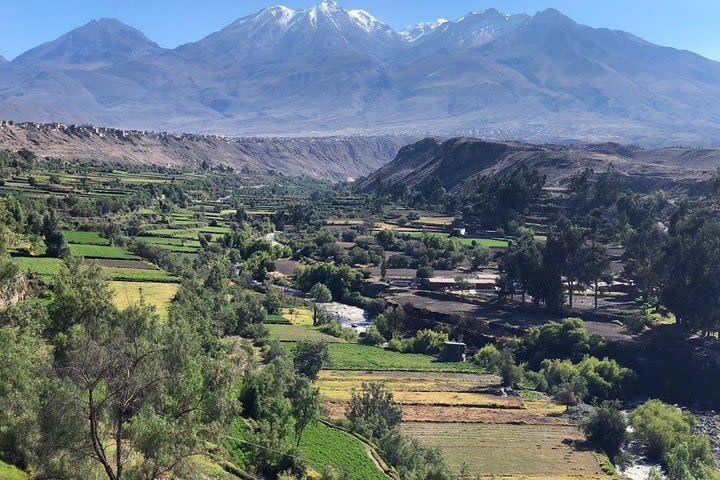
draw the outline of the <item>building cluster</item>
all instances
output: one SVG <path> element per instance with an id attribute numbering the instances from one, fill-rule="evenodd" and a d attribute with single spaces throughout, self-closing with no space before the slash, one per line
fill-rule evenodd
<path id="1" fill-rule="evenodd" d="M 229 141 L 228 137 L 212 134 L 176 133 L 143 130 L 123 129 L 108 127 L 101 127 L 88 124 L 39 123 L 31 122 L 17 122 L 5 120 L 0 120 L 0 129 L 4 129 L 14 127 L 46 133 L 60 132 L 65 134 L 79 136 L 97 136 L 103 138 L 129 139 L 134 138 L 147 138 L 161 141 L 178 140 L 200 141 L 212 139 L 216 140 Z"/>

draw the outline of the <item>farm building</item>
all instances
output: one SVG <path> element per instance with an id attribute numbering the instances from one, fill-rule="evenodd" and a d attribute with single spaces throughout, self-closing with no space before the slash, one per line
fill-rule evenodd
<path id="1" fill-rule="evenodd" d="M 450 289 L 458 288 L 462 286 L 469 289 L 480 290 L 492 290 L 496 287 L 497 274 L 484 273 L 473 276 L 454 278 L 456 277 L 438 276 L 432 277 L 424 280 L 424 286 L 430 290 L 438 291 L 442 291 Z"/>
<path id="2" fill-rule="evenodd" d="M 466 344 L 462 342 L 446 341 L 443 346 L 441 351 L 439 355 L 439 360 L 445 362 L 464 362 L 465 360 Z"/>

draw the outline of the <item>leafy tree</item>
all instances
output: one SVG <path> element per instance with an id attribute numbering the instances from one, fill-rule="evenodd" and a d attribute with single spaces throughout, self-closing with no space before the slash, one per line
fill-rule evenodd
<path id="1" fill-rule="evenodd" d="M 506 349 L 501 352 L 499 360 L 499 372 L 502 378 L 504 386 L 515 388 L 520 380 L 521 376 L 521 372 L 515 361 L 514 357 L 510 351 Z"/>
<path id="2" fill-rule="evenodd" d="M 320 341 L 305 340 L 297 342 L 293 359 L 296 371 L 301 374 L 312 380 L 317 379 L 318 374 L 323 366 L 330 363 L 330 356 L 328 346 L 325 341 Z"/>
<path id="3" fill-rule="evenodd" d="M 695 422 L 694 417 L 688 413 L 684 413 L 676 407 L 664 404 L 658 400 L 649 400 L 630 413 L 630 419 L 635 431 L 636 437 L 645 450 L 649 458 L 656 461 L 663 461 L 665 456 L 674 446 L 679 444 L 691 434 L 691 429 Z"/>
<path id="4" fill-rule="evenodd" d="M 473 362 L 489 373 L 500 373 L 500 368 L 502 356 L 501 352 L 492 344 L 489 344 L 482 347 L 473 357 Z"/>
<path id="5" fill-rule="evenodd" d="M 38 439 L 37 415 L 40 407 L 40 398 L 46 380 L 50 377 L 52 360 L 50 350 L 40 338 L 11 326 L 2 326 L 0 330 L 0 413 L 0 459 L 26 469 L 33 458 L 33 449 Z"/>
<path id="6" fill-rule="evenodd" d="M 612 458 L 620 451 L 621 447 L 625 444 L 627 435 L 627 423 L 623 414 L 614 403 L 603 403 L 595 409 L 583 425 L 583 429 L 589 441 L 600 448 Z"/>
<path id="7" fill-rule="evenodd" d="M 430 278 L 434 276 L 434 272 L 432 267 L 428 265 L 426 265 L 418 268 L 416 272 L 416 277 L 419 278 Z"/>
<path id="8" fill-rule="evenodd" d="M 388 390 L 384 383 L 376 382 L 363 383 L 360 391 L 352 390 L 350 402 L 346 410 L 346 415 L 351 425 L 352 430 L 368 437 L 378 439 L 384 436 L 399 424 L 402 418 L 401 409 L 394 400 L 392 392 Z"/>
<path id="9" fill-rule="evenodd" d="M 360 339 L 360 343 L 366 345 L 373 345 L 371 346 L 381 345 L 386 342 L 385 338 L 379 331 L 376 325 L 370 325 L 366 330 L 365 334 Z"/>
<path id="10" fill-rule="evenodd" d="M 321 283 L 315 283 L 310 290 L 310 294 L 313 299 L 317 302 L 322 303 L 327 303 L 332 302 L 333 298 L 330 289 L 325 285 Z"/>
<path id="11" fill-rule="evenodd" d="M 53 211 L 50 214 L 45 216 L 43 224 L 43 232 L 46 249 L 46 255 L 50 257 L 59 258 L 67 256 L 70 251 L 66 240 L 65 239 L 56 216 Z"/>
<path id="12" fill-rule="evenodd" d="M 586 240 L 588 232 L 584 229 L 573 226 L 569 220 L 563 218 L 558 221 L 556 226 L 549 234 L 546 242 L 545 255 L 545 262 L 554 265 L 553 269 L 565 278 L 567 288 L 570 308 L 573 306 L 574 284 L 585 277 L 585 262 L 588 256 L 586 250 Z"/>
<path id="13" fill-rule="evenodd" d="M 289 389 L 288 395 L 290 399 L 292 408 L 292 414 L 296 421 L 295 425 L 296 447 L 299 448 L 303 432 L 307 426 L 318 418 L 320 413 L 320 392 L 306 376 L 299 375 Z"/>
<path id="14" fill-rule="evenodd" d="M 716 479 L 720 478 L 720 474 L 716 469 L 716 459 L 710 442 L 708 438 L 700 435 L 692 435 L 680 444 L 676 445 L 667 453 L 665 461 L 667 465 L 668 480 L 693 480 Z"/>

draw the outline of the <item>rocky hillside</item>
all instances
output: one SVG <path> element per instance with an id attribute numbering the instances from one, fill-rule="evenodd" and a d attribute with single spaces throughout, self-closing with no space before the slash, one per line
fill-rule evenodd
<path id="1" fill-rule="evenodd" d="M 66 160 L 78 159 L 134 164 L 175 165 L 198 166 L 204 163 L 230 166 L 236 169 L 247 168 L 260 171 L 274 170 L 287 175 L 305 175 L 317 178 L 336 180 L 353 179 L 372 172 L 394 157 L 400 148 L 417 139 L 395 136 L 367 137 L 281 138 L 236 138 L 213 135 L 179 134 L 160 133 L 87 126 L 77 126 L 57 124 L 18 124 L 0 121 L 0 148 L 17 150 L 25 147 L 42 157 Z"/>
<path id="2" fill-rule="evenodd" d="M 358 182 L 358 189 L 369 191 L 380 185 L 385 187 L 400 183 L 413 186 L 432 176 L 437 176 L 445 188 L 454 189 L 466 180 L 477 176 L 509 173 L 523 163 L 536 168 L 546 175 L 548 186 L 560 187 L 566 185 L 572 175 L 586 168 L 591 168 L 598 172 L 606 171 L 611 166 L 626 176 L 626 182 L 641 190 L 667 189 L 685 190 L 709 179 L 720 164 L 720 149 L 691 149 L 679 148 L 645 149 L 611 143 L 577 146 L 570 146 L 546 144 L 538 145 L 516 142 L 490 142 L 475 138 L 455 138 L 442 142 L 430 137 L 401 149 L 393 161 Z"/>

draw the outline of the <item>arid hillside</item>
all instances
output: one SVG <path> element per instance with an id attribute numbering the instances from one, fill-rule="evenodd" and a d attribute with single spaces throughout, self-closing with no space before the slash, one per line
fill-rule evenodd
<path id="1" fill-rule="evenodd" d="M 453 189 L 469 178 L 482 175 L 504 174 L 513 170 L 523 163 L 536 168 L 547 177 L 547 185 L 551 187 L 561 187 L 566 185 L 571 176 L 588 167 L 598 172 L 603 172 L 612 167 L 626 177 L 626 185 L 645 191 L 658 189 L 679 190 L 689 190 L 708 180 L 720 165 L 720 150 L 676 148 L 648 149 L 611 143 L 569 146 L 548 144 L 538 145 L 516 142 L 490 142 L 475 138 L 455 138 L 442 142 L 430 137 L 401 149 L 396 158 L 358 183 L 359 189 L 367 191 L 379 185 L 387 187 L 397 183 L 415 185 L 432 176 L 437 176 L 445 188 Z"/>
<path id="2" fill-rule="evenodd" d="M 394 157 L 400 148 L 417 139 L 397 136 L 362 137 L 266 138 L 238 138 L 210 135 L 158 133 L 89 126 L 0 122 L 0 148 L 17 150 L 25 147 L 40 156 L 63 160 L 79 159 L 130 164 L 177 165 L 198 166 L 203 164 L 231 166 L 235 169 L 272 170 L 288 175 L 302 175 L 331 180 L 344 180 L 369 174 Z"/>

